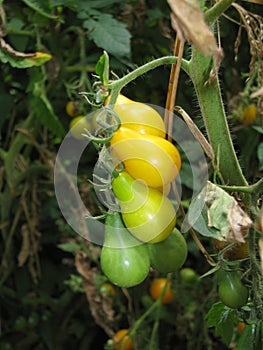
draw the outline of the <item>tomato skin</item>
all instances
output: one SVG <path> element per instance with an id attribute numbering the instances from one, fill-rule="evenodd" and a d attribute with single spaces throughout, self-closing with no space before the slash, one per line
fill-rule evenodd
<path id="1" fill-rule="evenodd" d="M 112 214 L 108 214 L 105 223 L 105 240 L 101 252 L 100 261 L 102 270 L 109 280 L 114 284 L 124 288 L 132 287 L 142 282 L 148 275 L 150 267 L 149 259 L 145 245 L 135 239 L 127 230 L 124 225 L 120 214 L 116 212 Z"/>
<path id="2" fill-rule="evenodd" d="M 99 288 L 101 294 L 109 297 L 114 297 L 116 293 L 114 286 L 111 283 L 105 282 L 100 286 L 100 290 Z"/>
<path id="3" fill-rule="evenodd" d="M 176 147 L 168 141 L 160 137 L 149 135 L 143 135 L 131 129 L 120 127 L 114 134 L 110 142 L 113 156 L 123 161 L 127 172 L 133 177 L 145 181 L 150 187 L 159 188 L 172 182 L 179 173 L 181 166 L 181 157 Z"/>
<path id="4" fill-rule="evenodd" d="M 123 126 L 130 128 L 142 134 L 149 134 L 165 138 L 165 128 L 164 121 L 156 110 L 149 106 L 143 103 L 137 102 L 130 99 L 121 94 L 120 94 L 117 99 L 113 109 L 118 115 L 120 119 Z M 104 101 L 106 106 L 109 102 L 110 96 Z"/>
<path id="5" fill-rule="evenodd" d="M 245 109 L 244 107 L 243 112 L 241 117 L 240 118 L 241 123 L 245 125 L 249 125 L 253 123 L 255 121 L 257 114 L 257 109 L 255 105 L 256 104 L 249 104 Z"/>
<path id="6" fill-rule="evenodd" d="M 172 232 L 174 228 L 176 220 L 176 213 L 171 201 L 158 190 L 151 188 L 140 182 L 135 180 L 126 172 L 121 172 L 119 176 L 112 181 L 112 188 L 114 193 L 120 204 L 123 220 L 127 228 L 135 237 L 141 241 L 149 243 L 157 243 L 167 238 Z"/>
<path id="7" fill-rule="evenodd" d="M 114 349 L 117 350 L 132 350 L 133 348 L 133 344 L 131 339 L 127 333 L 128 333 L 128 330 L 126 329 L 122 329 L 118 331 L 117 331 L 114 336 L 113 339 Z"/>
<path id="8" fill-rule="evenodd" d="M 238 334 L 242 334 L 246 325 L 245 323 L 241 321 L 241 323 L 240 321 L 237 325 L 237 331 L 240 333 Z"/>
<path id="9" fill-rule="evenodd" d="M 248 295 L 248 289 L 242 283 L 238 272 L 233 270 L 234 271 L 225 271 L 221 269 L 217 270 L 218 279 L 218 293 L 219 297 L 224 304 L 233 309 L 238 308 L 243 306 L 247 303 Z"/>
<path id="10" fill-rule="evenodd" d="M 167 281 L 167 279 L 165 278 L 158 278 L 152 281 L 150 288 L 150 294 L 153 299 L 153 300 L 157 300 L 162 294 L 163 291 L 166 285 L 166 289 L 163 296 L 162 303 L 163 304 L 167 304 L 172 302 L 175 296 L 175 295 L 171 289 L 171 281 Z"/>
<path id="11" fill-rule="evenodd" d="M 71 117 L 75 117 L 79 115 L 80 115 L 80 107 L 78 102 L 72 101 L 68 101 L 66 105 L 66 113 Z"/>
<path id="12" fill-rule="evenodd" d="M 166 273 L 173 272 L 177 271 L 184 263 L 187 257 L 187 245 L 185 240 L 183 236 L 175 227 L 173 231 L 169 237 L 162 241 L 158 243 L 152 244 L 147 244 L 148 252 L 150 260 L 151 266 L 155 269 L 162 273 Z"/>
<path id="13" fill-rule="evenodd" d="M 83 116 L 78 116 L 74 118 L 73 118 L 71 122 L 70 123 L 70 132 L 73 137 L 80 140 L 84 140 L 85 138 L 85 136 L 83 136 L 84 131 L 85 133 L 84 129 L 86 129 L 90 131 L 91 127 L 91 123 Z"/>
<path id="14" fill-rule="evenodd" d="M 196 271 L 194 269 L 187 267 L 180 269 L 180 276 L 184 283 L 185 282 L 187 284 L 192 284 L 196 282 L 198 277 Z"/>

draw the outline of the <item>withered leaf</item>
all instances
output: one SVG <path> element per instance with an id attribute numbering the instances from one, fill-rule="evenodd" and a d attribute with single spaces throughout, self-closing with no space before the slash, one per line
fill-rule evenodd
<path id="1" fill-rule="evenodd" d="M 75 262 L 76 267 L 78 272 L 84 279 L 84 288 L 89 304 L 92 315 L 95 321 L 99 326 L 103 328 L 106 333 L 109 337 L 113 337 L 114 333 L 113 328 L 115 312 L 114 313 L 113 303 L 112 299 L 101 297 L 98 293 L 97 288 L 95 284 L 95 280 L 96 276 L 99 272 L 98 267 L 91 267 L 91 263 L 87 256 L 84 252 L 79 251 L 76 255 Z"/>
<path id="2" fill-rule="evenodd" d="M 24 224 L 21 229 L 22 239 L 22 245 L 20 251 L 18 255 L 18 266 L 20 267 L 24 265 L 30 255 L 31 251 L 30 237 L 28 236 L 30 235 L 28 227 L 26 224 Z"/>
<path id="3" fill-rule="evenodd" d="M 246 230 L 253 224 L 250 218 L 247 214 L 240 206 L 233 196 L 229 195 L 228 193 L 218 186 L 208 181 L 207 184 L 205 198 L 205 203 L 207 207 L 208 221 L 208 225 L 215 228 L 220 231 L 221 239 L 230 242 L 235 242 L 244 243 L 245 241 L 243 235 Z"/>
<path id="4" fill-rule="evenodd" d="M 222 55 L 222 51 L 217 45 L 213 32 L 209 28 L 205 22 L 204 16 L 202 11 L 199 5 L 198 0 L 167 0 L 170 6 L 172 11 L 171 16 L 171 21 L 173 29 L 177 32 L 178 35 L 181 40 L 185 40 L 192 44 L 204 55 L 206 56 L 210 55 L 218 59 L 216 59 L 217 62 Z"/>
<path id="5" fill-rule="evenodd" d="M 263 96 L 263 86 L 256 91 L 250 95 L 251 98 L 255 98 L 259 96 Z"/>

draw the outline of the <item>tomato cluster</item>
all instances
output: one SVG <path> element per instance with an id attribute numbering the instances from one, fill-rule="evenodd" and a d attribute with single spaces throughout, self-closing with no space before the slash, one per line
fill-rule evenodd
<path id="1" fill-rule="evenodd" d="M 132 101 L 120 94 L 113 109 L 118 115 L 121 124 L 119 129 L 115 131 L 110 141 L 110 148 L 111 156 L 120 160 L 125 165 L 125 171 L 119 174 L 112 180 L 112 188 L 115 196 L 119 202 L 124 223 L 131 233 L 138 239 L 144 242 L 156 243 L 165 240 L 171 233 L 175 225 L 176 215 L 173 205 L 169 199 L 162 193 L 162 189 L 168 185 L 174 180 L 181 168 L 181 160 L 180 155 L 176 147 L 170 142 L 164 138 L 165 134 L 165 128 L 164 123 L 160 115 L 150 106 L 137 102 Z"/>
<path id="2" fill-rule="evenodd" d="M 113 178 L 110 187 L 119 206 L 119 211 L 110 210 L 106 215 L 105 228 L 105 238 L 101 253 L 101 266 L 104 273 L 111 282 L 122 287 L 131 287 L 140 283 L 148 276 L 150 266 L 162 273 L 172 272 L 180 269 L 187 257 L 187 246 L 183 235 L 175 228 L 176 220 L 176 214 L 173 203 L 164 193 L 178 174 L 181 167 L 181 159 L 178 150 L 172 143 L 165 139 L 165 127 L 161 116 L 150 106 L 130 100 L 120 94 L 113 109 L 120 120 L 120 126 L 112 135 L 108 148 L 111 159 L 118 159 L 124 166 L 124 170 L 113 172 Z"/>

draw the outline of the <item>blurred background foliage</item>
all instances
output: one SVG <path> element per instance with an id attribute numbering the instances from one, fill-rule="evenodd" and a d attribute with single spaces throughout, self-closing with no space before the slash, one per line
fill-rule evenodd
<path id="1" fill-rule="evenodd" d="M 0 72 L 0 178 L 1 236 L 0 247 L 1 261 L 0 294 L 0 348 L 4 350 L 11 349 L 64 349 L 103 349 L 112 331 L 128 325 L 153 303 L 148 293 L 149 281 L 128 291 L 115 288 L 117 294 L 112 298 L 100 292 L 100 288 L 105 279 L 99 268 L 96 249 L 75 233 L 63 218 L 57 204 L 53 182 L 54 161 L 60 144 L 69 129 L 70 118 L 65 109 L 67 102 L 73 100 L 79 105 L 81 116 L 86 114 L 92 109 L 80 92 L 92 92 L 96 64 L 104 49 L 110 54 L 110 69 L 120 76 L 154 58 L 172 54 L 175 36 L 170 24 L 170 9 L 166 1 L 150 0 L 92 0 L 88 1 L 76 0 L 10 0 L 0 2 L 1 27 Z M 171 307 L 161 306 L 159 349 L 225 349 L 221 339 L 206 327 L 205 316 L 210 307 L 217 299 L 213 278 L 208 278 L 186 286 L 175 275 L 176 296 Z M 262 145 L 256 124 L 245 126 L 240 123 L 231 109 L 231 102 L 245 87 L 245 79 L 249 70 L 250 55 L 247 37 L 243 31 L 237 60 L 234 59 L 234 47 L 239 26 L 225 17 L 220 21 L 220 34 L 225 54 L 221 71 L 221 84 L 225 103 L 231 112 L 230 121 L 235 133 L 235 142 L 247 176 L 252 182 L 263 168 Z M 125 88 L 123 92 L 130 98 L 142 102 L 165 106 L 170 70 L 167 65 L 150 72 Z M 98 155 L 92 147 L 82 156 L 78 171 L 80 194 L 92 213 L 98 213 L 97 203 L 91 187 L 87 182 Z M 182 73 L 176 102 L 195 118 L 196 123 L 203 128 L 190 80 Z M 208 265 L 191 238 L 186 235 L 189 253 L 186 265 L 194 268 L 200 276 L 207 271 Z M 154 320 L 153 315 L 141 327 L 141 341 L 146 345 Z M 83 273 L 83 254 L 90 258 L 90 274 Z M 262 10 L 259 5 L 246 3 L 246 7 L 257 14 Z M 202 238 L 209 251 L 213 253 L 211 242 Z M 226 14 L 233 18 L 237 18 L 236 12 L 232 8 Z M 185 187 L 183 198 L 187 203 L 189 188 Z M 90 284 L 83 287 L 83 274 Z M 190 49 L 186 45 L 185 56 L 190 57 Z M 41 56 L 35 57 L 34 52 L 42 52 Z M 102 308 L 104 317 L 98 314 Z M 253 140 L 249 148 L 245 145 Z"/>

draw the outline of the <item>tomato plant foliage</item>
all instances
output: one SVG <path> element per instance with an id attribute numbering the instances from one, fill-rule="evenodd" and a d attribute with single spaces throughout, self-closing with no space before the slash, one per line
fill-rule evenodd
<path id="1" fill-rule="evenodd" d="M 220 0 L 214 8 L 212 1 L 198 1 L 209 26 L 223 8 L 227 16 L 221 16 L 220 38 L 224 57 L 220 67 L 213 67 L 213 59 L 204 56 L 193 45 L 185 41 L 182 61 L 173 55 L 175 34 L 171 18 L 170 1 L 64 0 L 2 0 L 0 4 L 1 29 L 0 52 L 0 189 L 0 258 L 1 349 L 113 349 L 121 345 L 114 335 L 124 327 L 129 337 L 128 348 L 141 349 L 179 349 L 196 350 L 229 348 L 255 350 L 262 348 L 262 277 L 260 273 L 260 242 L 262 227 L 262 173 L 263 168 L 261 71 L 262 47 L 258 25 L 263 5 L 238 0 L 229 8 L 230 0 Z M 205 135 L 213 151 L 202 157 L 207 160 L 208 170 L 200 160 L 200 151 L 207 150 L 207 144 L 198 141 L 198 133 L 189 140 L 185 140 L 184 128 L 193 129 L 178 114 L 172 121 L 172 132 L 168 132 L 170 120 L 156 105 L 164 107 L 171 96 L 170 65 L 181 67 L 175 104 L 184 110 L 198 129 Z M 167 304 L 150 294 L 151 283 L 160 279 L 172 286 Z M 67 213 L 65 221 L 56 197 L 57 190 L 61 188 Z M 180 32 L 192 34 L 200 24 L 191 19 Z M 70 194 L 72 189 L 77 189 L 90 217 Z M 176 18 L 188 18 L 178 0 Z M 64 139 L 71 141 L 66 153 L 58 157 Z M 62 170 L 54 189 L 54 170 L 58 163 Z M 219 68 L 222 89 L 223 105 L 216 74 Z M 96 178 L 94 171 L 96 165 L 106 177 Z M 232 254 L 238 247 L 245 247 L 245 254 Z M 70 128 L 77 120 L 81 120 L 75 134 Z M 240 321 L 246 326 L 241 334 L 236 330 Z M 84 144 L 88 144 L 79 159 L 77 153 Z M 238 271 L 237 277 L 227 278 L 232 270 Z M 128 185 L 121 182 L 125 173 L 129 178 Z M 220 249 L 215 249 L 213 239 L 220 241 Z M 117 214 L 121 228 L 112 222 Z M 126 129 L 121 145 L 117 138 Z M 175 140 L 169 140 L 173 132 L 179 137 Z M 248 20 L 239 28 L 238 24 L 243 18 Z M 218 270 L 225 273 L 218 282 Z M 210 182 L 203 188 L 206 174 Z M 76 180 L 71 179 L 77 167 Z M 131 150 L 133 159 L 127 159 Z M 73 229 L 78 226 L 79 236 Z M 96 110 L 103 110 L 102 117 Z"/>

